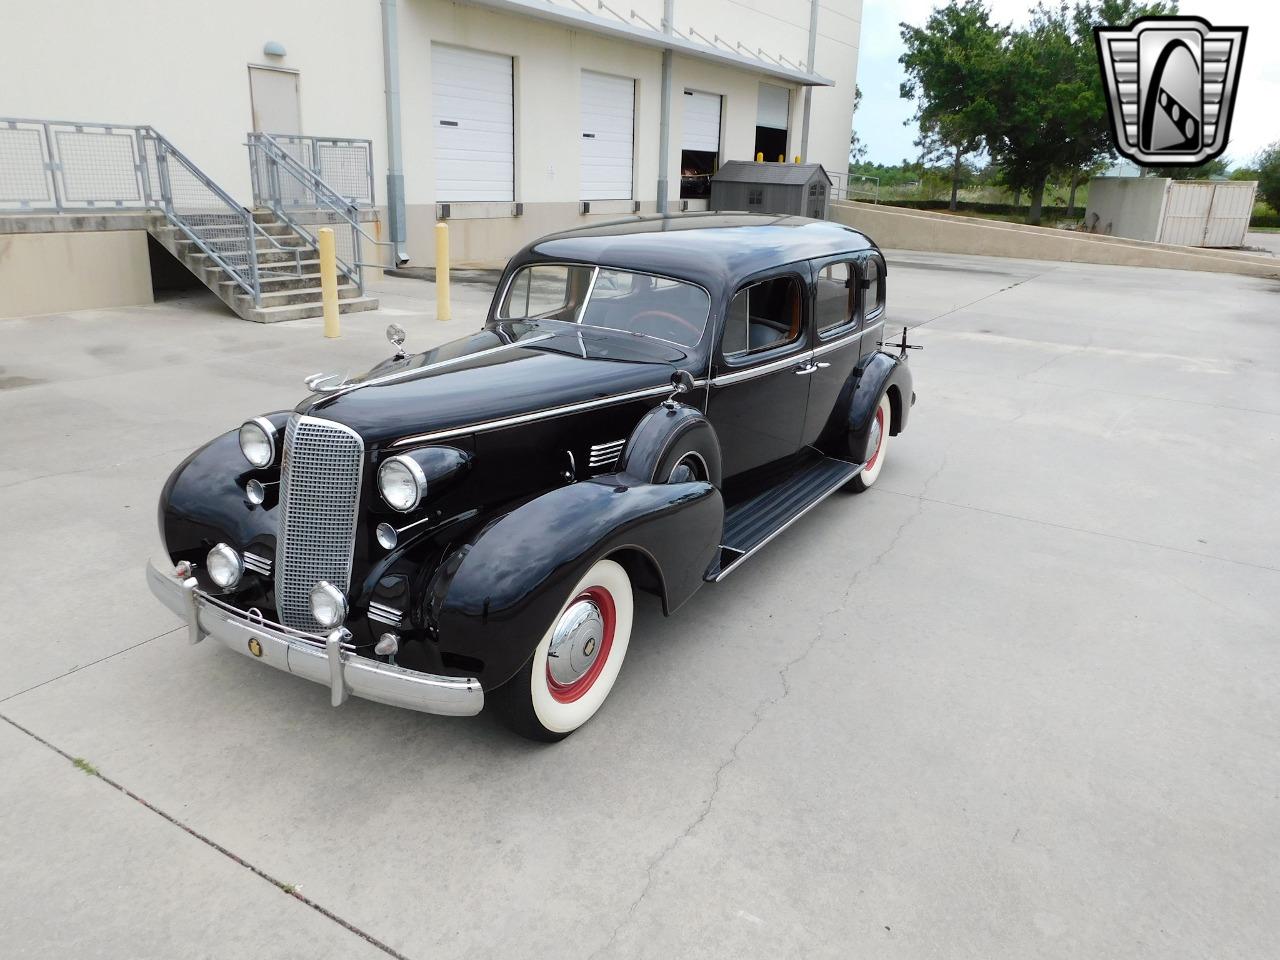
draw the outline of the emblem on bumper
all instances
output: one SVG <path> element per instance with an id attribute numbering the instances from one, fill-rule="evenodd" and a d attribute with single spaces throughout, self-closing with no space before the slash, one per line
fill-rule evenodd
<path id="1" fill-rule="evenodd" d="M 256 637 L 250 637 L 248 641 L 248 648 L 251 654 L 255 657 L 261 657 L 263 650 L 261 643 Z"/>

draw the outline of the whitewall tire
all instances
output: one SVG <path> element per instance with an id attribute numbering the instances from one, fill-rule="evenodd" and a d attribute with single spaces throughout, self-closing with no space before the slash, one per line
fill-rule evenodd
<path id="1" fill-rule="evenodd" d="M 868 453 L 866 463 L 862 471 L 848 484 L 848 488 L 855 492 L 863 492 L 875 483 L 883 468 L 889 445 L 892 420 L 892 407 L 887 392 L 879 399 L 870 427 L 870 432 L 867 447 Z"/>
<path id="2" fill-rule="evenodd" d="M 619 563 L 607 559 L 596 562 L 568 595 L 555 620 L 540 641 L 526 667 L 497 693 L 504 717 L 517 732 L 534 739 L 550 741 L 560 740 L 584 724 L 599 710 L 612 688 L 627 653 L 634 615 L 634 597 L 628 573 Z"/>

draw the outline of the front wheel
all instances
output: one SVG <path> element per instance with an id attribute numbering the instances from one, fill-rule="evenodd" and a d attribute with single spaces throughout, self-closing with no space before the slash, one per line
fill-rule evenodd
<path id="1" fill-rule="evenodd" d="M 569 594 L 568 599 L 521 672 L 495 692 L 495 703 L 510 728 L 531 739 L 553 742 L 563 739 L 590 719 L 604 702 L 614 684 L 628 648 L 634 610 L 633 593 L 629 577 L 622 565 L 608 559 L 597 561 Z"/>
<path id="2" fill-rule="evenodd" d="M 889 431 L 892 421 L 892 413 L 891 402 L 886 391 L 879 399 L 871 425 L 866 450 L 871 451 L 862 471 L 846 485 L 847 490 L 857 493 L 865 491 L 875 483 L 882 469 L 890 440 Z"/>

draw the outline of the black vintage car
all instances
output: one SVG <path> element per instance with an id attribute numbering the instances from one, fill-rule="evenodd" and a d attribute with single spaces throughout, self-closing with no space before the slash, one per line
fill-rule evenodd
<path id="1" fill-rule="evenodd" d="M 351 695 L 436 714 L 471 715 L 490 704 L 525 736 L 555 741 L 595 714 L 615 682 L 630 640 L 635 590 L 656 594 L 670 615 L 706 582 L 720 581 L 809 509 L 838 489 L 866 490 L 882 472 L 890 437 L 904 430 L 914 398 L 904 339 L 897 354 L 882 350 L 886 265 L 876 246 L 855 229 L 801 218 L 711 214 L 636 219 L 552 235 L 528 245 L 504 269 L 484 329 L 421 354 L 398 353 L 358 378 L 311 377 L 310 395 L 294 409 L 257 417 L 195 451 L 170 476 L 160 498 L 159 519 L 168 558 L 150 565 L 147 580 L 156 596 L 187 621 L 192 642 L 211 636 L 244 655 L 329 686 L 335 706 Z"/>

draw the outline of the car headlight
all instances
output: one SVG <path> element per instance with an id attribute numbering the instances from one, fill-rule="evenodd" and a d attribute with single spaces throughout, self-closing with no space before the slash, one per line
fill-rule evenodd
<path id="1" fill-rule="evenodd" d="M 276 430 L 269 420 L 262 417 L 255 417 L 245 422 L 239 429 L 239 442 L 240 448 L 247 461 L 256 468 L 265 468 L 275 460 L 276 448 Z"/>
<path id="2" fill-rule="evenodd" d="M 382 463 L 378 475 L 379 490 L 385 502 L 394 509 L 401 512 L 407 512 L 416 508 L 427 492 L 427 479 L 420 465 L 412 458 L 401 455 L 392 457 Z"/>
<path id="3" fill-rule="evenodd" d="M 224 589 L 228 589 L 235 586 L 242 577 L 244 568 L 242 559 L 239 553 L 225 543 L 219 543 L 208 552 L 206 563 L 209 575 L 216 585 Z"/>
<path id="4" fill-rule="evenodd" d="M 310 590 L 310 600 L 312 616 L 324 629 L 331 629 L 341 625 L 347 617 L 347 601 L 342 591 L 329 582 L 321 580 Z"/>

